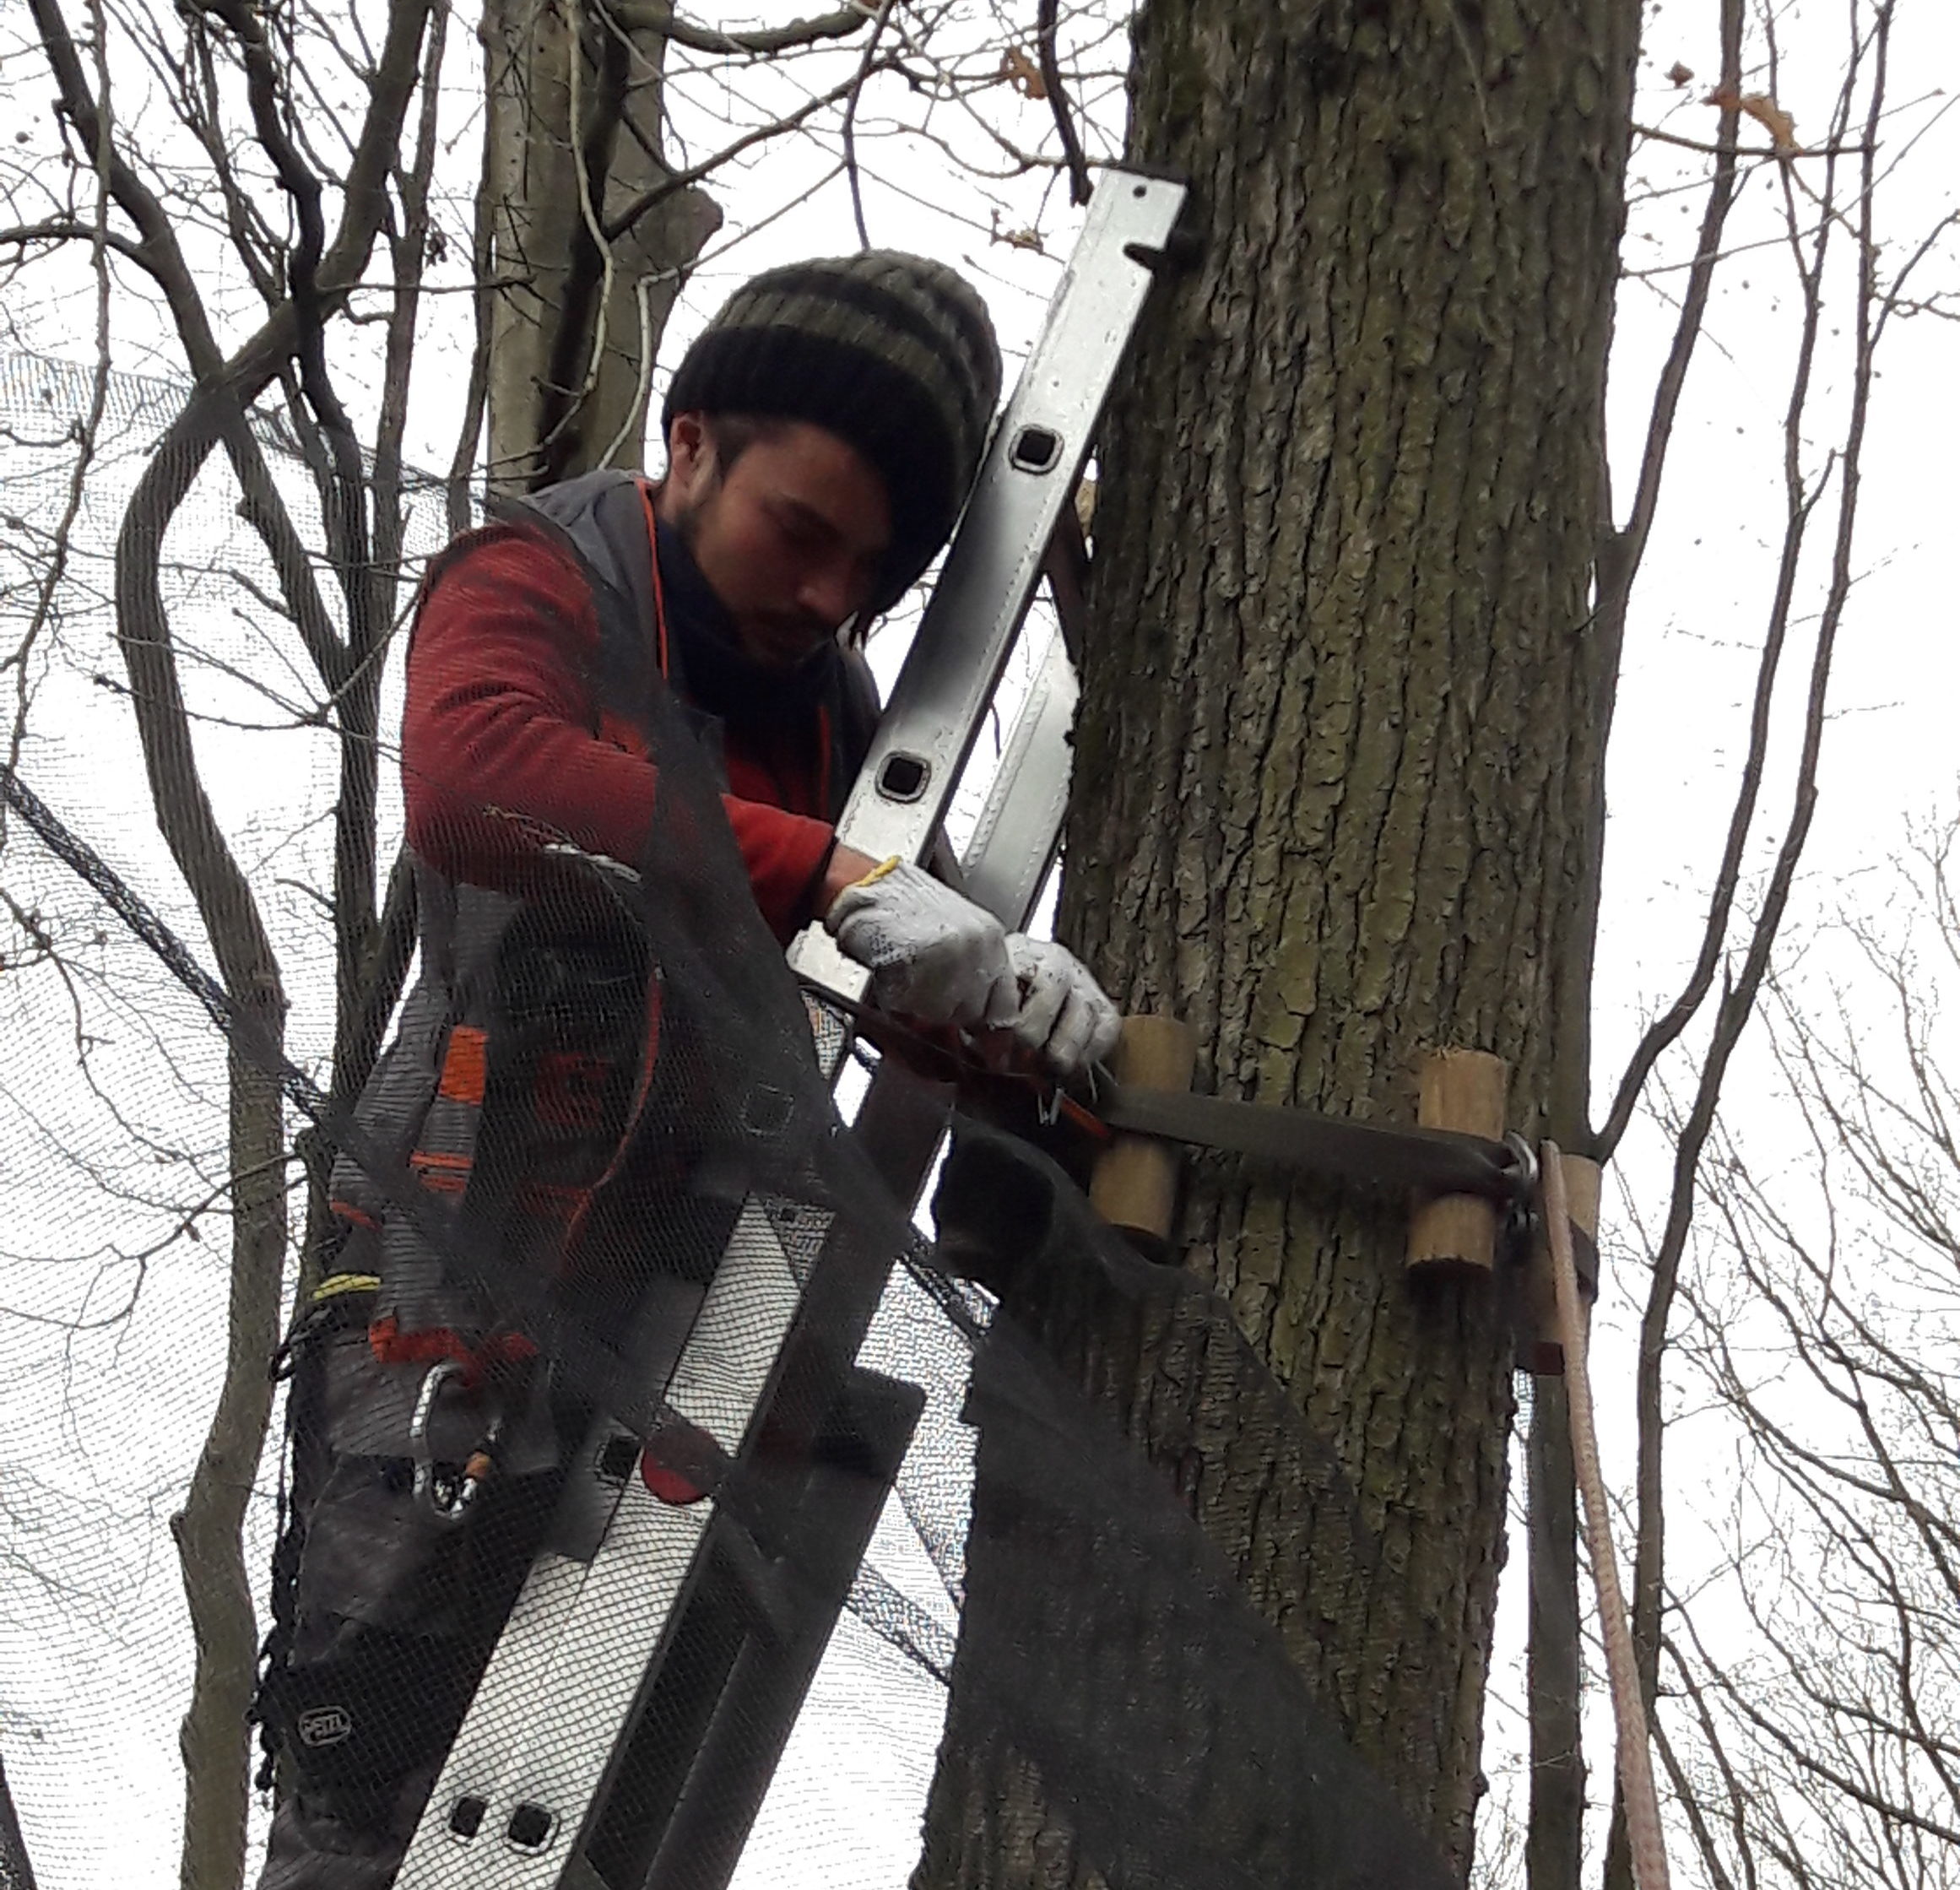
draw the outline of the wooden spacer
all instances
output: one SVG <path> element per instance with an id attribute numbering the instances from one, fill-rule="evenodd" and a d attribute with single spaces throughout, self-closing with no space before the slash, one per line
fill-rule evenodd
<path id="1" fill-rule="evenodd" d="M 1169 1256 L 1182 1161 L 1182 1145 L 1152 1137 L 1119 1133 L 1097 1156 L 1091 1175 L 1090 1199 L 1099 1215 L 1122 1231 L 1151 1259 L 1162 1260 Z M 1196 1062 L 1197 1036 L 1191 1026 L 1168 1015 L 1125 1016 L 1119 1042 L 1111 1059 L 1112 1073 L 1124 1087 L 1183 1092 L 1189 1089 Z"/>
<path id="2" fill-rule="evenodd" d="M 1535 1229 L 1519 1310 L 1517 1368 L 1538 1375 L 1562 1376 L 1566 1369 L 1565 1350 L 1559 1334 L 1553 1265 L 1546 1230 L 1541 1223 Z M 1571 1223 L 1584 1317 L 1587 1324 L 1599 1287 L 1598 1229 L 1602 1185 L 1600 1165 L 1588 1158 L 1562 1152 L 1561 1162 Z"/>
<path id="3" fill-rule="evenodd" d="M 1506 1060 L 1489 1053 L 1452 1048 L 1428 1053 L 1419 1072 L 1418 1124 L 1501 1140 L 1505 1131 L 1509 1070 Z M 1417 1201 L 1413 1209 L 1407 1256 L 1409 1268 L 1486 1275 L 1494 1268 L 1501 1210 L 1497 1203 L 1476 1195 L 1444 1195 Z"/>

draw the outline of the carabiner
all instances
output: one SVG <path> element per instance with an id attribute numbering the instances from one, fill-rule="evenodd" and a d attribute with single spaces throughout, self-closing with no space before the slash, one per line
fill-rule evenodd
<path id="1" fill-rule="evenodd" d="M 438 1465 L 433 1459 L 429 1435 L 430 1421 L 440 1388 L 449 1378 L 463 1375 L 463 1367 L 455 1359 L 442 1359 L 431 1365 L 420 1386 L 409 1423 L 409 1438 L 414 1468 L 413 1491 L 445 1523 L 461 1522 L 492 1467 L 491 1450 L 501 1432 L 501 1413 L 493 1419 L 462 1469 Z"/>

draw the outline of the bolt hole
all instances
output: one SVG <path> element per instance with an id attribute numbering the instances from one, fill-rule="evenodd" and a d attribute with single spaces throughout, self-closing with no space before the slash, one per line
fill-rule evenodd
<path id="1" fill-rule="evenodd" d="M 930 776 L 930 765 L 922 756 L 898 751 L 886 758 L 878 777 L 879 792 L 886 799 L 903 804 L 919 799 Z"/>
<path id="2" fill-rule="evenodd" d="M 1031 425 L 1022 428 L 1013 441 L 1010 454 L 1010 463 L 1018 470 L 1037 474 L 1048 473 L 1059 462 L 1063 443 L 1059 434 L 1042 426 Z"/>

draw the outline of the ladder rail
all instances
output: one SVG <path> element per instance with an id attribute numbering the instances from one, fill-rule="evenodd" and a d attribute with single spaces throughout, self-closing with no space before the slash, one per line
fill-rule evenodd
<path id="1" fill-rule="evenodd" d="M 1167 180 L 1114 171 L 1104 174 L 1041 334 L 990 441 L 979 477 L 837 831 L 841 842 L 875 858 L 927 858 L 984 721 L 1059 526 L 1069 512 L 1123 353 L 1183 205 L 1185 187 Z M 795 940 L 789 957 L 796 972 L 855 1001 L 866 989 L 866 976 L 815 926 Z"/>

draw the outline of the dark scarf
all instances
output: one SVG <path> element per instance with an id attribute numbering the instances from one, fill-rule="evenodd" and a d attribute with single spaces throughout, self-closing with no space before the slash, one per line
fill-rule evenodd
<path id="1" fill-rule="evenodd" d="M 674 680 L 683 695 L 701 711 L 734 728 L 772 731 L 794 725 L 813 728 L 818 707 L 836 701 L 841 683 L 842 654 L 833 639 L 826 639 L 800 665 L 788 670 L 757 663 L 742 651 L 730 615 L 700 570 L 680 529 L 663 519 L 658 525 L 658 553 Z"/>

